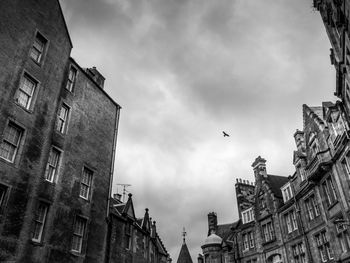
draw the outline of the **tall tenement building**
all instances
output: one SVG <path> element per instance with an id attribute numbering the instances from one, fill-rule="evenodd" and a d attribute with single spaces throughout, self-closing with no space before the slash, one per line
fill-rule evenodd
<path id="1" fill-rule="evenodd" d="M 81 68 L 70 56 L 72 44 L 59 2 L 55 0 L 0 0 L 0 189 L 0 262 L 104 262 L 105 258 L 109 201 L 113 170 L 120 106 L 104 91 L 104 77 L 94 68 Z"/>

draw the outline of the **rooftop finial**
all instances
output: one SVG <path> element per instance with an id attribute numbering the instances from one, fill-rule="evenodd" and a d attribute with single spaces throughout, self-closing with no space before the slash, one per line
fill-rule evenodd
<path id="1" fill-rule="evenodd" d="M 183 240 L 183 244 L 185 244 L 185 238 L 187 234 L 186 230 L 185 232 L 185 227 L 183 227 L 183 233 L 182 231 Z"/>

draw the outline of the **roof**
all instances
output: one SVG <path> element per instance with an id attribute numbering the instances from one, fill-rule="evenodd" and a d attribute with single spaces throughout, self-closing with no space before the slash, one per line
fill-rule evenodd
<path id="1" fill-rule="evenodd" d="M 280 188 L 289 181 L 288 177 L 283 176 L 279 176 L 275 175 L 267 174 L 267 179 L 268 185 L 269 185 L 271 190 L 275 196 L 275 197 L 282 198 L 282 193 L 280 189 Z"/>
<path id="2" fill-rule="evenodd" d="M 186 243 L 183 243 L 178 257 L 177 263 L 193 263 L 192 259 L 191 257 L 187 246 Z"/>
<path id="3" fill-rule="evenodd" d="M 217 235 L 223 239 L 226 240 L 229 235 L 231 232 L 231 228 L 233 227 L 234 223 L 229 223 L 231 224 L 226 224 L 218 225 L 217 228 L 216 235 Z"/>

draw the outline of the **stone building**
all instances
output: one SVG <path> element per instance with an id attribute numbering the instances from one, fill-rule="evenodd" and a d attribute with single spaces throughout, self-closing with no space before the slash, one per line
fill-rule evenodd
<path id="1" fill-rule="evenodd" d="M 0 59 L 1 63 L 0 74 L 0 262 L 103 262 L 106 246 L 107 225 L 106 218 L 108 214 L 109 200 L 117 135 L 120 106 L 104 91 L 104 78 L 95 68 L 85 69 L 79 66 L 70 56 L 72 44 L 59 2 L 55 0 L 6 0 L 0 2 Z"/>
<path id="2" fill-rule="evenodd" d="M 106 262 L 117 263 L 121 262 L 126 263 L 167 263 L 171 262 L 170 257 L 157 232 L 156 226 L 156 222 L 152 220 L 149 215 L 149 211 L 146 207 L 144 216 L 138 219 L 135 215 L 131 193 L 129 197 L 126 203 L 121 202 L 119 198 L 115 198 L 111 203 L 111 210 L 109 220 L 109 228 L 107 242 Z"/>
<path id="3" fill-rule="evenodd" d="M 208 215 L 208 237 L 202 247 L 204 256 L 204 262 L 222 263 L 235 262 L 249 263 L 256 262 L 276 263 L 281 262 L 350 262 L 350 238 L 347 226 L 350 225 L 349 206 L 350 171 L 349 130 L 340 102 L 334 103 L 326 102 L 318 107 L 310 107 L 303 104 L 303 129 L 295 132 L 294 137 L 296 145 L 296 149 L 293 154 L 294 174 L 287 177 L 271 175 L 266 172 L 266 161 L 259 156 L 252 164 L 255 177 L 254 185 L 245 180 L 238 180 L 235 186 L 239 216 L 239 220 L 232 224 L 228 224 L 229 228 L 225 233 L 219 229 L 228 225 L 218 225 L 216 216 L 213 212 Z M 231 244 L 230 250 L 227 249 L 227 244 Z M 232 254 L 229 258 L 227 251 Z"/>

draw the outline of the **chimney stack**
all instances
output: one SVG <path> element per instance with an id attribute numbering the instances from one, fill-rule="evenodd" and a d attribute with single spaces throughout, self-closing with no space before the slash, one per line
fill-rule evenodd
<path id="1" fill-rule="evenodd" d="M 252 165 L 254 172 L 255 177 L 255 181 L 259 181 L 256 179 L 260 176 L 264 177 L 262 178 L 267 178 L 266 165 L 266 160 L 260 156 L 258 156 L 255 160 Z"/>

